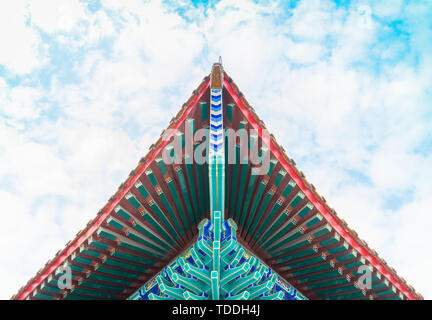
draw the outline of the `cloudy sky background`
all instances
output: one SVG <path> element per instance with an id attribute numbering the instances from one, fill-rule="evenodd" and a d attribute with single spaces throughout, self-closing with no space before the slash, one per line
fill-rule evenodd
<path id="1" fill-rule="evenodd" d="M 432 215 L 432 4 L 427 1 L 332 1 L 328 0 L 286 1 L 197 1 L 192 6 L 186 1 L 129 1 L 18 0 L 0 2 L 0 196 L 2 227 L 0 235 L 0 298 L 7 299 L 21 287 L 98 212 L 159 135 L 221 55 L 226 69 L 288 154 L 342 218 L 403 277 L 427 298 L 432 299 L 432 259 L 430 241 Z"/>

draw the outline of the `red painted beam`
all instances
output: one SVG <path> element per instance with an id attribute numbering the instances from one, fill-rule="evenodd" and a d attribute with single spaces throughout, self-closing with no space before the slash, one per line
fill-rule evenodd
<path id="1" fill-rule="evenodd" d="M 313 193 L 306 186 L 302 178 L 300 177 L 286 160 L 279 148 L 274 145 L 269 136 L 264 136 L 260 124 L 255 119 L 252 114 L 244 104 L 237 93 L 233 88 L 227 78 L 224 77 L 224 85 L 242 112 L 245 117 L 250 123 L 270 149 L 279 162 L 280 162 L 303 192 L 336 231 L 354 248 L 364 257 L 396 287 L 407 297 L 412 300 L 416 300 L 417 299 L 402 282 L 401 282 L 374 256 L 359 243 L 340 223 L 326 208 L 321 201 L 317 199 Z"/>
<path id="2" fill-rule="evenodd" d="M 53 262 L 20 293 L 15 299 L 22 300 L 26 298 L 28 294 L 32 292 L 45 278 L 65 261 L 69 255 L 83 244 L 85 240 L 95 232 L 108 216 L 112 210 L 116 207 L 119 202 L 129 191 L 141 175 L 155 159 L 157 155 L 166 145 L 173 135 L 190 113 L 192 109 L 196 104 L 207 89 L 209 87 L 210 81 L 208 80 L 200 92 L 199 91 L 192 103 L 185 111 L 180 118 L 172 128 L 175 130 L 170 130 L 168 135 L 166 136 L 157 149 L 153 152 L 151 156 L 136 174 L 120 193 L 91 225 L 86 232 L 75 238 L 62 254 L 55 258 Z"/>

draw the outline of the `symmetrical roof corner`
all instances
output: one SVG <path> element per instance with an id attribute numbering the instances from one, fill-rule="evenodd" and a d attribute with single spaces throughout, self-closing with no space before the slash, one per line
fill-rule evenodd
<path id="1" fill-rule="evenodd" d="M 37 272 L 11 299 L 48 298 L 61 299 L 74 294 L 71 290 L 51 293 L 40 289 L 44 284 L 48 284 L 57 269 L 67 262 L 75 265 L 77 297 L 127 298 L 156 274 L 181 255 L 198 237 L 198 227 L 200 233 L 204 232 L 205 224 L 199 222 L 211 216 L 209 201 L 204 194 L 209 192 L 205 183 L 208 167 L 197 165 L 189 168 L 183 164 L 162 169 L 156 161 L 176 130 L 180 129 L 188 117 L 196 116 L 200 110 L 194 107 L 204 98 L 209 99 L 210 83 L 217 80 L 211 79 L 211 74 L 205 77 L 149 150 L 109 200 L 76 236 Z M 367 263 L 371 265 L 381 287 L 367 292 L 364 297 L 379 298 L 392 298 L 402 296 L 406 299 L 424 299 L 401 277 L 353 230 L 346 223 L 316 190 L 315 186 L 309 182 L 273 135 L 267 136 L 262 133 L 267 128 L 234 82 L 224 70 L 221 87 L 228 104 L 235 105 L 236 119 L 243 119 L 258 132 L 260 138 L 270 149 L 272 159 L 276 159 L 278 167 L 286 171 L 293 184 L 283 197 L 282 187 L 273 183 L 275 174 L 269 173 L 265 184 L 260 185 L 261 178 L 250 178 L 250 167 L 235 167 L 226 165 L 226 176 L 230 176 L 230 183 L 244 172 L 247 176 L 242 176 L 244 183 L 250 184 L 254 196 L 260 199 L 253 211 L 257 212 L 259 207 L 264 216 L 253 216 L 248 219 L 227 210 L 231 222 L 225 226 L 237 229 L 239 243 L 281 274 L 286 281 L 292 281 L 309 298 L 322 298 L 341 297 L 337 290 L 346 283 L 352 287 L 345 297 L 359 298 L 358 293 L 365 293 L 353 282 L 359 278 L 354 273 L 354 267 L 340 260 L 342 252 L 331 251 L 338 248 L 341 239 Z M 289 251 L 292 256 L 290 261 L 280 260 L 288 254 L 277 251 L 275 245 L 269 245 L 277 235 L 282 239 L 296 235 L 298 241 L 303 240 L 306 256 L 299 255 L 301 247 Z M 139 238 L 143 233 L 150 244 L 155 255 L 134 251 L 133 246 L 139 245 Z M 245 193 L 236 203 L 236 194 L 228 195 L 227 206 L 247 210 Z M 267 235 L 271 234 L 273 239 L 258 240 L 256 236 L 258 228 L 250 225 L 253 218 L 258 219 L 264 224 L 259 228 Z M 108 283 L 107 268 L 126 284 L 122 287 Z M 339 274 L 320 279 L 312 276 L 321 276 L 326 272 L 317 268 L 332 266 L 328 272 L 335 271 Z M 343 278 L 344 282 L 320 287 L 323 280 Z M 304 211 L 293 205 L 294 200 L 304 206 L 309 203 L 314 206 Z M 311 268 L 309 282 L 300 281 L 307 268 Z M 180 212 L 166 213 L 174 202 Z M 324 234 L 317 232 L 327 226 L 331 226 L 331 232 Z M 273 209 L 263 206 L 264 201 L 275 204 Z M 287 200 L 286 210 L 276 199 Z M 296 227 L 292 230 L 285 227 L 291 220 Z M 284 223 L 284 227 L 276 226 L 276 218 Z M 300 264 L 307 261 L 305 257 L 312 257 L 309 265 Z M 381 274 L 391 285 L 382 284 Z M 199 125 L 205 126 L 204 120 L 196 119 Z M 140 257 L 135 260 L 127 258 L 134 254 Z M 306 199 L 295 198 L 301 192 Z M 153 174 L 154 185 L 149 178 L 148 174 Z M 179 225 L 180 229 L 173 228 L 168 232 L 173 225 Z M 345 261 L 359 261 L 357 257 Z M 111 266 L 105 263 L 111 258 Z M 267 220 L 274 224 L 264 225 Z M 324 218 L 317 219 L 317 213 Z M 123 227 L 115 229 L 116 224 Z M 186 216 L 179 217 L 186 211 Z"/>

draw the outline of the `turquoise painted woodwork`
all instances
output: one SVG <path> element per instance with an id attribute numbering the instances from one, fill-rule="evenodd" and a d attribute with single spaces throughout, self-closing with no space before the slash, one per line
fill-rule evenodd
<path id="1" fill-rule="evenodd" d="M 217 221 L 215 225 L 207 219 L 203 219 L 199 224 L 199 237 L 195 243 L 131 296 L 129 300 L 202 300 L 207 299 L 238 300 L 302 300 L 306 299 L 302 294 L 237 242 L 236 234 L 237 224 L 230 218 L 221 225 Z M 215 248 L 220 258 L 219 262 L 215 260 Z M 220 246 L 215 246 L 214 241 L 220 238 Z M 219 212 L 215 212 L 216 221 L 220 219 Z M 220 270 L 219 276 L 215 274 L 215 268 Z M 213 230 L 221 230 L 217 236 Z"/>
<path id="2" fill-rule="evenodd" d="M 210 88 L 210 121 L 208 165 L 208 179 L 210 198 L 210 220 L 204 219 L 198 224 L 199 236 L 197 240 L 193 245 L 129 298 L 133 300 L 155 300 L 178 299 L 196 300 L 207 299 L 217 300 L 221 299 L 236 300 L 269 299 L 301 300 L 306 298 L 280 277 L 272 270 L 238 243 L 236 236 L 237 225 L 232 219 L 224 220 L 225 193 L 226 182 L 225 177 L 225 155 L 223 117 L 222 90 Z M 253 212 L 257 209 L 257 202 L 255 198 Z M 142 186 L 137 186 L 139 192 L 144 192 Z M 239 161 L 238 149 L 236 151 L 236 160 Z M 261 193 L 265 189 L 263 183 Z M 146 191 L 142 196 L 148 196 Z M 191 206 L 187 208 L 191 213 Z M 248 168 L 244 166 L 242 171 Z M 256 226 L 254 221 L 253 230 Z"/>

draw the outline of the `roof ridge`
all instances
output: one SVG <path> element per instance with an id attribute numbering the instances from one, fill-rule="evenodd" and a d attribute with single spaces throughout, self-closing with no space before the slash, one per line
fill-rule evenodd
<path id="1" fill-rule="evenodd" d="M 140 159 L 136 168 L 131 171 L 129 175 L 123 183 L 121 183 L 114 195 L 110 197 L 106 204 L 100 209 L 95 217 L 89 220 L 85 227 L 77 232 L 76 237 L 68 241 L 63 249 L 60 249 L 52 259 L 48 260 L 44 267 L 40 268 L 36 274 L 11 297 L 11 299 L 25 299 L 34 288 L 29 289 L 30 286 L 38 286 L 53 271 L 69 257 L 76 248 L 67 252 L 75 244 L 82 240 L 78 247 L 87 238 L 91 236 L 90 230 L 96 225 L 100 225 L 109 215 L 100 220 L 102 214 L 107 214 L 116 206 L 112 204 L 117 202 L 122 198 L 122 194 L 134 184 L 131 183 L 140 171 L 144 171 L 149 162 L 147 161 L 153 156 L 157 155 L 162 145 L 171 136 L 164 137 L 164 132 L 169 129 L 179 126 L 185 119 L 185 115 L 198 103 L 199 99 L 205 91 L 209 85 L 210 80 L 210 76 L 206 75 L 187 101 L 183 104 L 176 116 L 171 119 L 167 128 L 163 130 L 159 138 L 156 143 L 151 145 L 146 155 Z M 58 266 L 53 267 L 54 263 Z M 48 269 L 53 268 L 52 270 Z"/>
<path id="2" fill-rule="evenodd" d="M 407 283 L 405 279 L 397 274 L 394 268 L 390 267 L 384 259 L 380 257 L 374 249 L 370 248 L 366 241 L 362 240 L 358 235 L 357 232 L 350 228 L 345 220 L 339 217 L 334 209 L 327 204 L 326 199 L 317 192 L 314 185 L 308 182 L 303 172 L 298 169 L 294 160 L 289 158 L 284 149 L 277 143 L 273 134 L 270 134 L 270 141 L 274 144 L 276 148 L 287 162 L 287 163 L 300 178 L 309 190 L 325 208 L 351 236 L 365 248 L 372 256 L 376 257 L 380 264 L 400 282 L 408 291 L 412 293 L 415 298 L 420 299 L 424 299 L 422 295 L 415 290 L 412 286 Z M 259 125 L 263 129 L 267 129 L 264 123 L 255 112 L 254 108 L 250 105 L 236 84 L 224 69 L 224 78 L 229 86 L 231 86 L 235 94 L 237 94 L 240 102 L 245 106 L 246 112 L 250 113 L 253 118 Z M 367 259 L 373 266 L 375 264 Z M 393 282 L 389 279 L 393 284 Z"/>
<path id="3" fill-rule="evenodd" d="M 90 220 L 84 228 L 78 232 L 75 238 L 67 242 L 65 247 L 57 252 L 54 258 L 50 259 L 32 278 L 13 295 L 11 299 L 24 299 L 55 270 L 70 257 L 75 250 L 90 237 L 93 232 L 103 223 L 113 209 L 135 182 L 151 163 L 150 159 L 154 158 L 164 146 L 171 135 L 166 136 L 165 133 L 168 129 L 177 128 L 181 125 L 210 84 L 210 76 L 208 75 L 202 81 L 176 115 L 171 119 L 167 128 L 163 130 L 158 140 L 151 145 L 147 154 L 140 159 L 136 168 L 131 171 L 126 179 L 100 210 L 94 218 Z M 314 185 L 308 182 L 303 172 L 296 167 L 295 161 L 287 156 L 283 147 L 278 144 L 274 136 L 270 135 L 266 141 L 276 158 L 287 165 L 291 176 L 295 176 L 300 180 L 299 187 L 303 184 L 305 193 L 309 192 L 312 198 L 306 194 L 309 199 L 324 216 L 330 225 L 345 239 L 345 236 L 337 230 L 338 226 L 344 230 L 352 239 L 372 257 L 378 262 L 371 261 L 366 255 L 367 260 L 408 298 L 423 299 L 423 297 L 388 265 L 384 259 L 363 240 L 359 238 L 357 232 L 350 228 L 344 219 L 340 218 L 334 209 L 327 204 L 326 199 L 317 192 Z M 232 79 L 227 73 L 223 70 L 223 81 L 228 91 L 249 122 L 253 121 L 262 129 L 266 129 L 264 122 L 260 119 Z M 355 247 L 349 239 L 345 240 L 361 255 L 365 255 Z M 383 272 L 377 268 L 378 263 L 386 272 Z M 390 278 L 388 273 L 395 279 L 396 283 Z M 331 220 L 327 219 L 326 215 L 331 215 Z M 321 210 L 327 211 L 325 215 Z"/>

